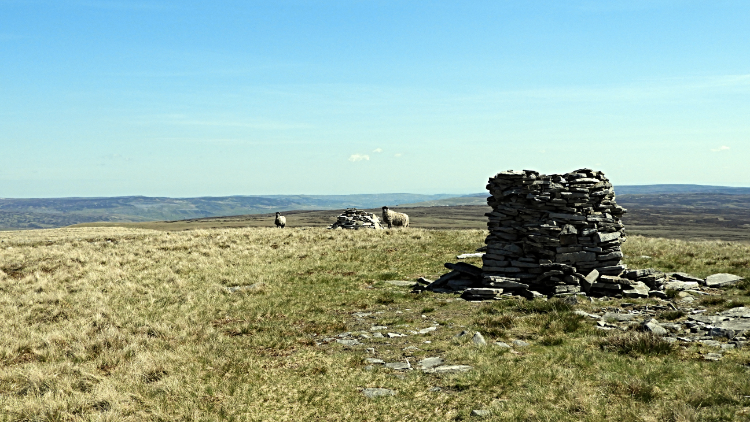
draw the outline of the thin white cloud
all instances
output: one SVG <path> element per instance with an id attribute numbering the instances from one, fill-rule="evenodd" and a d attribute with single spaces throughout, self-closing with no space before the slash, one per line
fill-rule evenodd
<path id="1" fill-rule="evenodd" d="M 380 148 L 377 148 L 372 151 L 375 153 L 381 153 L 384 151 Z"/>
<path id="2" fill-rule="evenodd" d="M 353 154 L 347 159 L 352 162 L 365 161 L 369 161 L 370 158 L 369 155 L 359 154 Z"/>
<path id="3" fill-rule="evenodd" d="M 394 157 L 398 157 L 397 158 L 402 156 L 402 155 L 401 153 L 398 153 L 394 154 Z"/>
<path id="4" fill-rule="evenodd" d="M 712 152 L 716 152 L 725 151 L 730 149 L 730 147 L 726 146 L 722 146 L 720 147 L 715 149 L 711 149 Z"/>

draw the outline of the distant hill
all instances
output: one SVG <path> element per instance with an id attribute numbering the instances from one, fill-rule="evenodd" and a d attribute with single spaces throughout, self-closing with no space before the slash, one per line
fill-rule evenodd
<path id="1" fill-rule="evenodd" d="M 615 185 L 615 191 L 617 195 L 634 194 L 666 194 L 689 193 L 716 193 L 734 195 L 750 194 L 750 187 L 732 187 L 686 184 L 657 184 L 655 185 Z"/>
<path id="2" fill-rule="evenodd" d="M 64 198 L 18 199 L 0 198 L 0 230 L 52 228 L 92 222 L 132 222 L 165 221 L 271 213 L 277 211 L 334 210 L 353 207 L 364 209 L 379 208 L 385 205 L 412 208 L 450 206 L 486 206 L 487 192 L 460 196 L 448 194 L 427 195 L 403 193 L 347 195 L 278 195 L 180 198 L 134 196 L 102 198 Z M 643 209 L 648 208 L 719 209 L 750 209 L 750 188 L 695 185 L 631 185 L 615 186 L 618 203 L 626 207 Z"/>
<path id="3" fill-rule="evenodd" d="M 745 195 L 750 195 L 750 187 L 732 187 L 680 184 L 662 184 L 660 185 L 623 185 L 614 187 L 618 202 L 627 201 L 631 203 L 636 203 L 640 206 L 665 206 L 669 203 L 673 206 L 708 206 L 712 204 L 719 207 L 734 206 L 745 207 L 749 205 L 746 200 L 738 197 Z M 421 202 L 400 204 L 403 207 L 425 207 L 471 205 L 485 205 L 489 193 L 485 192 Z M 734 198 L 726 198 L 727 195 L 739 196 Z"/>
<path id="4" fill-rule="evenodd" d="M 328 195 L 290 195 L 178 198 L 137 196 L 93 198 L 26 198 L 22 199 L 0 198 L 0 230 L 51 228 L 90 222 L 132 222 L 176 220 L 220 216 L 255 214 L 292 210 L 315 210 L 338 209 L 350 207 L 363 208 L 377 208 L 385 205 L 392 206 L 404 203 L 436 200 L 454 196 L 450 194 L 427 195 L 403 193 L 388 194 Z"/>

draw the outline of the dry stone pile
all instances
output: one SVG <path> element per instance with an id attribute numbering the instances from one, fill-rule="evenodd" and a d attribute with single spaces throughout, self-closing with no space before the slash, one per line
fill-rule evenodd
<path id="1" fill-rule="evenodd" d="M 351 229 L 355 230 L 362 229 L 383 229 L 379 217 L 375 214 L 353 208 L 347 208 L 342 214 L 337 217 L 337 221 L 328 227 L 328 229 Z"/>
<path id="2" fill-rule="evenodd" d="M 569 294 L 584 291 L 596 294 L 613 295 L 622 290 L 633 290 L 635 282 L 627 278 L 617 277 L 627 268 L 621 264 L 622 253 L 619 245 L 626 240 L 624 227 L 620 219 L 626 210 L 616 204 L 613 187 L 602 172 L 583 169 L 564 174 L 543 175 L 531 170 L 502 172 L 489 179 L 487 187 L 491 195 L 487 200 L 493 211 L 487 214 L 490 233 L 486 240 L 487 251 L 483 258 L 484 286 L 511 289 L 518 289 L 546 294 Z M 649 287 L 636 285 L 644 288 L 647 296 Z"/>

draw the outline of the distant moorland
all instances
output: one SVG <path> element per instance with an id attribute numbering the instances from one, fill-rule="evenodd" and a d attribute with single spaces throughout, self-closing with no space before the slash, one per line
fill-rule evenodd
<path id="1" fill-rule="evenodd" d="M 244 227 L 269 225 L 269 216 L 278 210 L 287 214 L 289 226 L 321 227 L 331 224 L 340 210 L 351 206 L 378 212 L 382 205 L 396 206 L 411 216 L 413 227 L 436 229 L 484 229 L 486 222 L 486 192 L 463 196 L 403 194 L 358 195 L 280 196 L 257 197 L 251 196 L 185 198 L 153 198 L 141 196 L 106 198 L 0 199 L 0 230 L 16 230 L 63 227 L 72 225 L 141 227 L 175 230 L 208 227 Z M 631 232 L 651 236 L 667 235 L 675 238 L 750 239 L 750 188 L 740 188 L 686 185 L 617 186 L 617 202 L 629 210 L 624 219 Z"/>

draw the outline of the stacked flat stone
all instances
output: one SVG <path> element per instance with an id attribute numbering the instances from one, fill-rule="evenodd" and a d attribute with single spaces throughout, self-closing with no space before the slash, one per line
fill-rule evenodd
<path id="1" fill-rule="evenodd" d="M 531 170 L 502 172 L 489 179 L 487 188 L 492 196 L 487 199 L 493 211 L 487 214 L 490 234 L 486 239 L 487 252 L 483 257 L 484 284 L 493 287 L 514 287 L 546 294 L 562 294 L 579 292 L 583 284 L 586 291 L 595 283 L 586 281 L 585 276 L 596 269 L 600 275 L 619 275 L 626 267 L 621 264 L 622 253 L 619 245 L 625 241 L 624 227 L 619 218 L 627 211 L 616 204 L 614 189 L 602 172 L 585 169 L 581 169 L 565 174 L 543 175 Z"/>
<path id="2" fill-rule="evenodd" d="M 360 229 L 383 229 L 379 217 L 375 214 L 353 208 L 349 208 L 336 218 L 338 219 L 327 229 L 338 229 L 336 228 L 357 230 Z"/>

